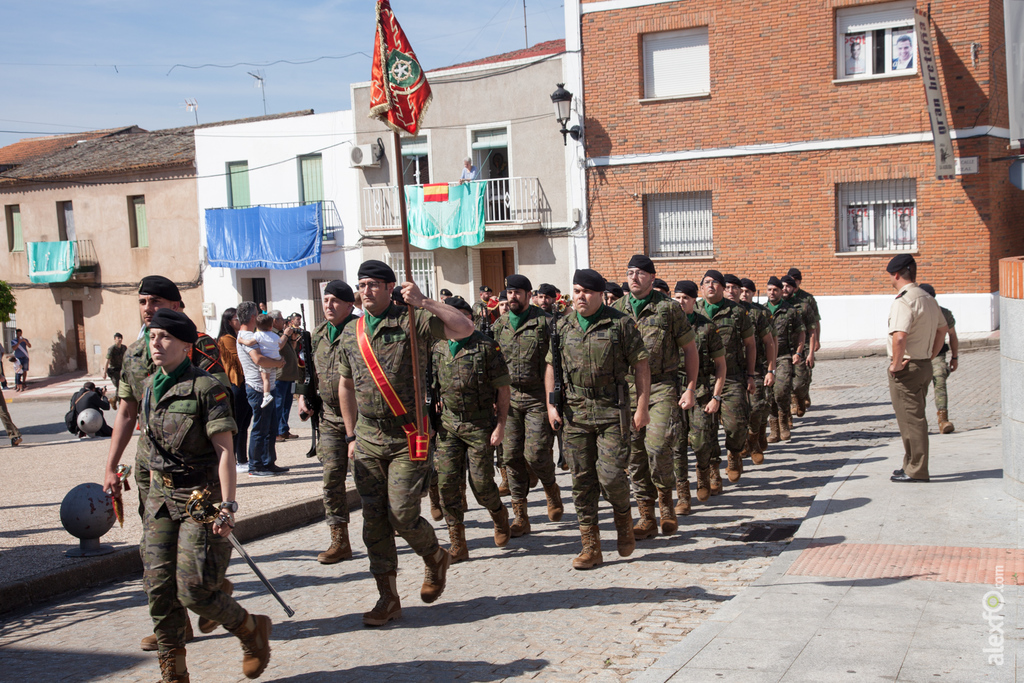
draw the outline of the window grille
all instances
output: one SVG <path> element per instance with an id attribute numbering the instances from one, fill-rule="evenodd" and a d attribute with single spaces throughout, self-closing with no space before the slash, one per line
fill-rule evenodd
<path id="1" fill-rule="evenodd" d="M 646 197 L 647 226 L 651 257 L 706 256 L 713 256 L 712 195 L 711 191 L 651 195 Z"/>
<path id="2" fill-rule="evenodd" d="M 411 252 L 413 280 L 427 298 L 433 298 L 437 290 L 433 254 L 429 252 Z M 405 280 L 404 254 L 387 253 L 386 262 L 395 272 L 398 284 Z"/>
<path id="3" fill-rule="evenodd" d="M 912 179 L 881 181 L 843 184 L 838 186 L 839 212 L 837 219 L 839 252 L 910 250 L 917 249 L 916 181 Z"/>

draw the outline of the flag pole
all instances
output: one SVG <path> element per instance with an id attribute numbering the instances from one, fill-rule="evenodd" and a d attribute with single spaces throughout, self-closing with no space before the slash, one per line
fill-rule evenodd
<path id="1" fill-rule="evenodd" d="M 395 154 L 396 177 L 401 226 L 405 276 L 405 281 L 413 282 L 406 200 L 404 186 L 402 170 L 401 137 L 397 130 L 393 130 L 393 135 Z M 416 432 L 424 437 L 428 436 L 423 431 L 423 406 L 424 396 L 420 374 L 418 339 L 416 332 L 415 312 L 410 307 L 409 322 L 409 336 L 412 365 L 415 402 Z M 410 458 L 414 458 L 417 453 L 410 453 Z"/>

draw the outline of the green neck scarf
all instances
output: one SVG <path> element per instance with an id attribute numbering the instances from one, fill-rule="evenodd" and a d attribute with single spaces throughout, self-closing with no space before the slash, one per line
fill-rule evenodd
<path id="1" fill-rule="evenodd" d="M 165 394 L 167 390 L 171 388 L 191 365 L 191 361 L 186 357 L 178 367 L 168 374 L 162 366 L 153 376 L 153 405 L 157 404 Z"/>
<path id="2" fill-rule="evenodd" d="M 638 299 L 631 293 L 628 295 L 630 304 L 634 312 L 634 316 L 639 316 L 640 313 L 644 308 L 652 299 L 654 294 L 653 288 L 650 293 L 644 299 Z"/>
<path id="3" fill-rule="evenodd" d="M 341 332 L 341 328 L 337 327 L 329 321 L 327 321 L 327 329 L 329 341 L 332 343 L 334 343 Z"/>
<path id="4" fill-rule="evenodd" d="M 462 339 L 454 341 L 450 339 L 448 342 L 451 354 L 453 359 L 459 351 L 466 345 L 472 336 L 472 334 Z"/>
<path id="5" fill-rule="evenodd" d="M 783 302 L 780 300 L 778 304 L 773 304 L 769 301 L 765 303 L 770 312 L 774 315 L 781 306 Z"/>
<path id="6" fill-rule="evenodd" d="M 390 304 L 380 317 L 375 316 L 365 309 L 364 310 L 364 317 L 369 336 L 373 335 L 376 327 L 388 314 L 391 308 Z"/>
<path id="7" fill-rule="evenodd" d="M 687 314 L 687 317 L 688 321 L 691 325 L 692 326 L 695 321 L 696 317 L 696 312 L 691 313 Z"/>
<path id="8" fill-rule="evenodd" d="M 516 330 L 528 319 L 530 312 L 530 307 L 526 307 L 522 314 L 516 314 L 510 309 L 508 312 L 509 321 L 512 325 L 514 330 Z"/>
<path id="9" fill-rule="evenodd" d="M 605 307 L 603 303 L 596 313 L 588 317 L 583 316 L 580 312 L 576 311 L 577 318 L 580 325 L 584 332 L 601 317 Z"/>
<path id="10" fill-rule="evenodd" d="M 710 318 L 713 318 L 716 314 L 724 305 L 725 300 L 724 298 L 717 304 L 713 304 L 705 299 L 704 302 L 705 309 L 707 312 Z"/>

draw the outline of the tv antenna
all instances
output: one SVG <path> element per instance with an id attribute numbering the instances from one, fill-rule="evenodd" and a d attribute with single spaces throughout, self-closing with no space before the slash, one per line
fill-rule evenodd
<path id="1" fill-rule="evenodd" d="M 255 72 L 246 72 L 255 79 L 254 86 L 255 87 L 260 89 L 262 94 L 264 115 L 265 117 L 267 114 L 265 92 L 265 79 L 262 71 L 258 70 Z"/>
<path id="2" fill-rule="evenodd" d="M 194 113 L 195 117 L 196 125 L 199 126 L 198 117 L 198 104 L 196 99 L 192 98 L 185 98 L 185 107 L 187 111 Z"/>

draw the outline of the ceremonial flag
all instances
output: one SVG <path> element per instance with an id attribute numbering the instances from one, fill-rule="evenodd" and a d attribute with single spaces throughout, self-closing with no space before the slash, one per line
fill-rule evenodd
<path id="1" fill-rule="evenodd" d="M 411 135 L 417 134 L 424 113 L 432 98 L 430 87 L 411 46 L 393 13 L 388 0 L 377 0 L 377 26 L 371 76 L 370 118 L 379 119 L 396 132 L 405 131 Z"/>
<path id="2" fill-rule="evenodd" d="M 439 184 L 427 184 L 423 186 L 423 202 L 447 202 L 449 198 L 449 187 L 447 183 L 441 183 Z"/>

